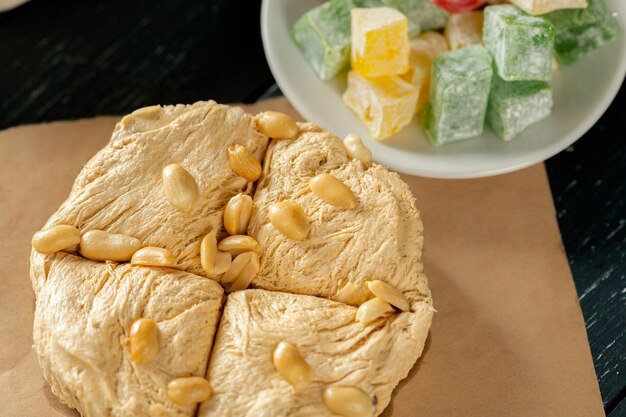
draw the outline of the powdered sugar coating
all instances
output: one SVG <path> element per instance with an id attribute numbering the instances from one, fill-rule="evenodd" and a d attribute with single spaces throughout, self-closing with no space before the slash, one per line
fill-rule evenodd
<path id="1" fill-rule="evenodd" d="M 292 30 L 291 35 L 294 42 L 319 77 L 323 80 L 331 79 L 347 66 L 349 62 L 350 46 L 350 12 L 354 5 L 352 0 L 331 0 L 311 10 L 305 14 L 297 21 Z"/>
<path id="2" fill-rule="evenodd" d="M 555 49 L 556 56 L 559 62 L 565 64 L 572 63 L 616 38 L 619 32 L 619 28 L 616 19 L 609 14 L 603 0 L 589 0 L 589 7 L 585 9 L 561 10 L 550 13 L 544 16 L 553 23 L 556 28 Z"/>
<path id="3" fill-rule="evenodd" d="M 485 8 L 483 37 L 485 45 L 494 57 L 499 76 L 507 81 L 534 80 L 550 80 L 552 73 L 552 55 L 554 43 L 555 29 L 551 22 L 544 18 L 528 15 L 512 5 L 495 5 Z"/>
<path id="4" fill-rule="evenodd" d="M 551 86 L 547 82 L 539 81 L 521 81 L 507 82 L 495 75 L 492 83 L 486 120 L 489 125 L 500 138 L 505 141 L 510 141 L 529 126 L 550 115 L 553 103 Z"/>
<path id="5" fill-rule="evenodd" d="M 492 58 L 484 47 L 479 45 L 474 45 L 463 49 L 442 53 L 435 61 L 433 67 L 430 96 L 431 102 L 427 105 L 424 116 L 424 126 L 432 143 L 436 145 L 452 142 L 480 135 L 483 131 L 485 117 L 491 81 L 493 73 L 492 66 Z"/>

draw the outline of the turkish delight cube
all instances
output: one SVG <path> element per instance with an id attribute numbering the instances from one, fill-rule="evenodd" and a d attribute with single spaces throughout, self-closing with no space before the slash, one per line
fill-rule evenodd
<path id="1" fill-rule="evenodd" d="M 423 33 L 416 38 L 411 39 L 409 43 L 410 51 L 410 59 L 415 56 L 420 56 L 425 58 L 432 62 L 442 53 L 448 51 L 449 47 L 446 38 L 438 32 L 434 31 L 429 31 Z"/>
<path id="2" fill-rule="evenodd" d="M 617 38 L 619 30 L 616 20 L 609 13 L 603 0 L 589 0 L 589 5 L 587 9 L 561 10 L 550 13 L 544 16 L 551 21 L 556 28 L 555 49 L 556 57 L 560 63 L 567 64 L 575 62 L 584 56 Z"/>
<path id="3" fill-rule="evenodd" d="M 419 35 L 421 31 L 440 29 L 444 27 L 448 19 L 448 13 L 443 9 L 439 7 L 430 0 L 383 0 L 384 4 L 397 9 L 408 17 L 409 25 L 409 36 L 413 37 Z"/>
<path id="4" fill-rule="evenodd" d="M 416 110 L 418 114 L 423 110 L 429 95 L 432 63 L 440 54 L 448 50 L 448 45 L 444 36 L 437 32 L 430 31 L 422 33 L 419 37 L 410 40 L 409 70 L 402 77 L 416 86 L 419 92 Z"/>
<path id="5" fill-rule="evenodd" d="M 304 14 L 296 23 L 291 31 L 291 35 L 294 42 L 318 76 L 323 80 L 331 79 L 348 66 L 350 54 L 350 41 L 351 19 L 350 12 L 354 5 L 352 0 L 330 0 Z"/>
<path id="6" fill-rule="evenodd" d="M 428 136 L 431 142 L 436 145 L 444 144 L 480 135 L 483 131 L 492 76 L 492 59 L 488 51 L 482 45 L 474 45 L 461 49 L 442 53 L 433 63 L 430 96 L 430 102 L 426 107 L 423 117 L 423 123 Z"/>
<path id="7" fill-rule="evenodd" d="M 385 75 L 395 75 L 405 73 L 408 69 L 409 54 L 408 21 L 406 17 L 396 9 L 385 7 L 379 8 L 358 8 L 352 9 L 352 46 L 351 59 L 352 69 L 366 77 L 377 77 Z"/>
<path id="8" fill-rule="evenodd" d="M 348 86 L 343 96 L 344 102 L 348 105 L 367 127 L 373 137 L 377 139 L 384 139 L 396 133 L 410 122 L 415 112 L 418 93 L 416 87 L 397 76 L 383 76 L 375 78 L 367 78 L 351 70 L 348 74 Z"/>
<path id="9" fill-rule="evenodd" d="M 549 116 L 553 107 L 552 91 L 550 85 L 543 81 L 516 81 L 508 82 L 495 75 L 493 79 L 486 118 L 487 123 L 503 141 L 510 141 L 518 135 L 529 126 Z"/>
<path id="10" fill-rule="evenodd" d="M 382 0 L 354 0 L 354 2 L 355 6 L 359 8 L 380 7 L 384 7 L 385 5 Z"/>
<path id="11" fill-rule="evenodd" d="M 507 81 L 526 80 L 550 80 L 552 73 L 552 58 L 555 34 L 555 29 L 552 23 L 545 18 L 528 15 L 512 5 L 493 5 L 484 8 L 484 44 L 494 57 L 499 76 Z"/>
<path id="12" fill-rule="evenodd" d="M 529 14 L 534 15 L 541 15 L 556 10 L 562 9 L 587 8 L 587 0 L 510 0 L 510 2 Z"/>
<path id="13" fill-rule="evenodd" d="M 443 9 L 439 7 L 430 0 L 354 0 L 357 7 L 378 7 L 389 6 L 397 9 L 407 17 L 409 24 L 409 36 L 412 37 L 418 36 L 423 31 L 433 30 L 443 28 L 446 24 L 448 17 L 448 13 Z"/>
<path id="14" fill-rule="evenodd" d="M 481 11 L 476 11 L 472 12 L 460 13 L 450 15 L 444 32 L 450 49 L 460 49 L 473 44 L 481 44 L 483 37 L 483 27 L 484 13 Z"/>

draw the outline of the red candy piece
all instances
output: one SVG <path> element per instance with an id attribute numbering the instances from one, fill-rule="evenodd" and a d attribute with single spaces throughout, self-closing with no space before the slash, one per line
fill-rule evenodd
<path id="1" fill-rule="evenodd" d="M 487 2 L 487 0 L 432 0 L 436 5 L 442 8 L 451 13 L 460 13 L 470 11 L 475 9 L 481 6 Z"/>

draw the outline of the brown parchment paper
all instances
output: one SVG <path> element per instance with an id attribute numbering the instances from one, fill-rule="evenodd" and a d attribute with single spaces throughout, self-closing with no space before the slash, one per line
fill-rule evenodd
<path id="1" fill-rule="evenodd" d="M 423 356 L 396 390 L 385 416 L 409 417 L 466 416 L 587 417 L 604 415 L 581 312 L 559 233 L 550 191 L 543 164 L 519 172 L 490 178 L 471 180 L 436 180 L 405 176 L 417 199 L 425 228 L 424 265 L 432 289 L 437 310 Z M 77 416 L 53 396 L 41 373 L 31 348 L 34 299 L 29 280 L 30 239 L 67 196 L 73 181 L 85 162 L 108 141 L 116 118 L 103 117 L 97 119 L 22 127 L 0 132 L 0 335 L 0 416 Z M 267 109 L 277 109 L 296 114 L 283 98 L 251 106 L 251 112 Z"/>

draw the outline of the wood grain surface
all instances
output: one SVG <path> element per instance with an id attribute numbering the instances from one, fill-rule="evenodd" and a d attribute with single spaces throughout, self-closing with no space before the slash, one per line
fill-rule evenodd
<path id="1" fill-rule="evenodd" d="M 261 97 L 278 93 L 263 54 L 259 25 L 260 2 L 256 0 L 170 1 L 56 1 L 35 0 L 0 16 L 0 128 L 36 122 L 87 117 L 102 114 L 122 114 L 141 106 L 157 103 L 187 103 L 211 98 L 221 102 L 252 102 Z M 546 162 L 562 235 L 587 325 L 587 331 L 606 412 L 610 416 L 626 415 L 626 131 L 626 89 L 623 87 L 607 112 L 587 134 L 570 148 Z"/>

